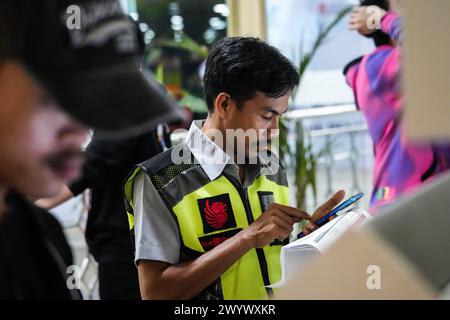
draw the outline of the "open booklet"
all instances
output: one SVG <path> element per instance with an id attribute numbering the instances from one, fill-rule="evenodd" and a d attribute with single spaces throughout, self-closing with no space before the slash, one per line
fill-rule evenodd
<path id="1" fill-rule="evenodd" d="M 297 273 L 310 259 L 318 254 L 322 253 L 352 227 L 360 225 L 371 218 L 367 212 L 359 208 L 353 208 L 339 215 L 334 219 L 312 233 L 281 248 L 281 257 L 282 277 L 281 281 L 268 287 L 277 288 L 282 287 L 284 283 Z"/>

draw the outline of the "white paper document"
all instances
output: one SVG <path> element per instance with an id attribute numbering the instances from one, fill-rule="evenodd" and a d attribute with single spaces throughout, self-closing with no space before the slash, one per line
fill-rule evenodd
<path id="1" fill-rule="evenodd" d="M 297 273 L 310 259 L 318 254 L 325 252 L 330 246 L 352 227 L 360 225 L 372 217 L 367 212 L 359 208 L 353 208 L 339 215 L 334 219 L 310 234 L 287 245 L 282 247 L 280 256 L 282 271 L 282 281 L 269 287 L 275 288 L 282 287 L 284 283 Z"/>

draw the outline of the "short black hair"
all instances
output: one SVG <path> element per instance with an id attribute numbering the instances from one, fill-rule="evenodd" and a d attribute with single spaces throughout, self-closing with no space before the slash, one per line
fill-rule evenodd
<path id="1" fill-rule="evenodd" d="M 390 9 L 390 0 L 360 0 L 360 6 L 377 6 L 381 8 L 386 11 L 389 11 Z"/>
<path id="2" fill-rule="evenodd" d="M 378 47 L 382 45 L 390 45 L 391 43 L 391 37 L 387 34 L 380 30 L 376 30 L 375 32 L 367 36 L 367 37 L 372 38 L 376 46 Z M 382 9 L 386 11 L 390 11 L 390 1 L 388 0 L 361 0 L 360 2 L 360 6 L 377 6 Z"/>
<path id="3" fill-rule="evenodd" d="M 291 62 L 274 47 L 259 39 L 252 37 L 229 37 L 220 41 L 214 46 L 207 59 L 205 73 L 203 80 L 206 103 L 210 112 L 214 112 L 214 102 L 217 96 L 222 92 L 228 93 L 236 102 L 238 107 L 242 107 L 243 103 L 248 100 L 253 98 L 258 91 L 263 93 L 269 97 L 276 98 L 280 97 L 291 91 L 299 82 L 299 75 L 297 70 Z"/>

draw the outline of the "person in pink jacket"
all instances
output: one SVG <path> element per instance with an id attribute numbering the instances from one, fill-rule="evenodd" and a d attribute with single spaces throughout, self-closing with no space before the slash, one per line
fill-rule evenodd
<path id="1" fill-rule="evenodd" d="M 351 13 L 349 25 L 350 30 L 357 31 L 362 35 L 373 39 L 376 47 L 372 52 L 349 63 L 344 70 L 347 82 L 353 90 L 357 107 L 364 115 L 368 125 L 369 132 L 374 144 L 375 161 L 373 177 L 373 190 L 371 198 L 371 211 L 375 213 L 377 208 L 391 202 L 401 195 L 409 193 L 422 184 L 442 172 L 448 169 L 450 164 L 450 150 L 448 146 L 414 143 L 408 140 L 403 132 L 402 119 L 402 113 L 405 106 L 401 80 L 402 42 L 402 19 L 395 12 L 391 11 L 389 1 L 385 0 L 365 0 Z M 378 27 L 373 25 L 378 20 L 382 22 Z"/>

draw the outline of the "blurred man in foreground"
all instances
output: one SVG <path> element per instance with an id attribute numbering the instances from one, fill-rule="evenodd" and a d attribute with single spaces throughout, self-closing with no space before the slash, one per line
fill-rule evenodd
<path id="1" fill-rule="evenodd" d="M 76 283 L 68 279 L 68 267 L 73 263 L 70 250 L 58 222 L 46 212 L 31 205 L 27 199 L 53 196 L 59 192 L 63 185 L 78 177 L 83 162 L 81 148 L 87 136 L 87 127 L 94 127 L 103 132 L 119 130 L 124 134 L 129 134 L 132 127 L 147 128 L 162 119 L 177 117 L 162 91 L 138 70 L 143 52 L 143 42 L 135 23 L 124 14 L 118 1 L 84 1 L 2 0 L 0 4 L 0 246 L 0 299 L 80 299 Z"/>

